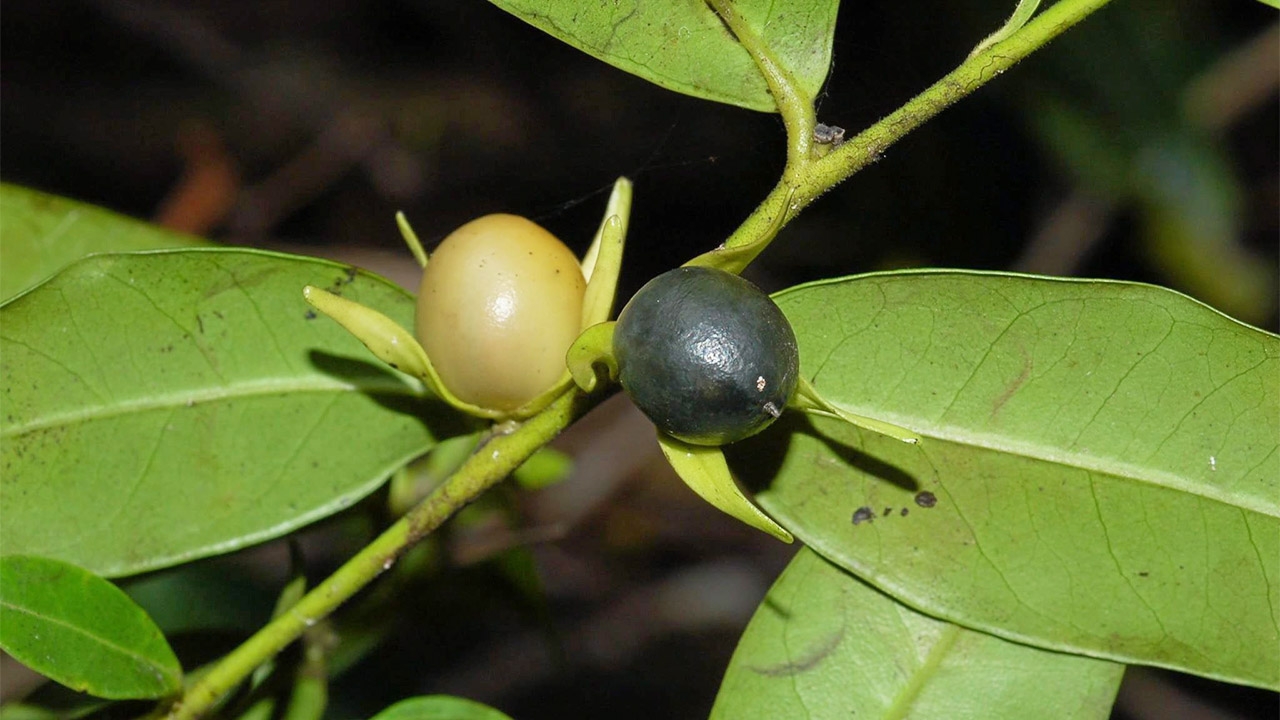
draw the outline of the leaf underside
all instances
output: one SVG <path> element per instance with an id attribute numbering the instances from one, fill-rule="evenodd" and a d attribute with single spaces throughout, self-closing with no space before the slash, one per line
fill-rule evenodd
<path id="1" fill-rule="evenodd" d="M 529 0 L 491 0 L 495 5 L 564 42 L 629 73 L 676 92 L 765 112 L 776 112 L 776 105 L 757 66 L 712 9 L 700 0 L 679 0 L 672 2 L 581 3 L 576 0 L 553 2 Z M 809 97 L 816 97 L 829 71 L 838 0 L 823 0 L 777 3 L 760 0 L 739 0 L 732 5 L 761 38 Z"/>
<path id="2" fill-rule="evenodd" d="M 8 299 L 72 262 L 92 253 L 132 251 L 201 246 L 209 243 L 201 239 L 173 232 L 96 207 L 14 185 L 0 184 L 0 266 L 0 301 Z"/>
<path id="3" fill-rule="evenodd" d="M 865 584 L 803 547 L 768 593 L 749 624 L 730 663 L 711 715 L 712 719 L 799 718 L 822 720 L 897 718 L 929 719 L 1041 717 L 1049 707 L 1054 718 L 1107 719 L 1125 667 L 1116 663 L 1036 649 L 921 615 Z"/>
<path id="4" fill-rule="evenodd" d="M 278 535 L 347 507 L 377 487 L 393 469 L 429 448 L 454 415 L 426 397 L 421 385 L 378 364 L 343 328 L 315 313 L 302 301 L 301 287 L 313 283 L 375 307 L 404 323 L 412 317 L 412 297 L 382 278 L 329 262 L 254 251 L 208 249 L 90 257 L 0 308 L 0 348 L 5 368 L 0 387 L 5 403 L 0 425 L 0 499 L 6 518 L 0 529 L 0 550 L 60 558 L 107 576 L 127 575 L 231 550 Z"/>
<path id="5" fill-rule="evenodd" d="M 1038 646 L 1134 663 L 1164 666 L 1229 681 L 1272 688 L 1280 686 L 1280 451 L 1280 338 L 1243 325 L 1170 290 L 1135 284 L 942 271 L 871 275 L 799 287 L 776 296 L 799 338 L 802 370 L 831 402 L 915 430 L 923 439 L 913 447 L 827 419 L 783 418 L 781 430 L 729 449 L 731 464 L 770 514 L 819 553 L 915 608 L 956 623 Z"/>

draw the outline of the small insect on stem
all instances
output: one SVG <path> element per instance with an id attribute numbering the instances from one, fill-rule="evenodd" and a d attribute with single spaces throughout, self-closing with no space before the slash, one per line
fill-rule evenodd
<path id="1" fill-rule="evenodd" d="M 844 128 L 837 126 L 818 123 L 814 126 L 813 135 L 813 140 L 817 143 L 834 147 L 838 147 L 843 144 L 846 132 Z"/>

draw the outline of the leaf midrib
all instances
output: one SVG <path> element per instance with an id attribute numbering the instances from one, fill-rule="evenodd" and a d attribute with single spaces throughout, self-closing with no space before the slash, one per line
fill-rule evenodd
<path id="1" fill-rule="evenodd" d="M 1250 497 L 1238 498 L 1224 492 L 1216 492 L 1213 485 L 1198 485 L 1166 470 L 1147 468 L 1109 458 L 1103 459 L 1099 457 L 1033 443 L 999 442 L 1000 437 L 971 431 L 948 433 L 938 426 L 928 428 L 880 413 L 868 413 L 866 409 L 852 407 L 836 402 L 842 408 L 877 419 L 903 426 L 925 439 L 929 438 L 1085 471 L 1179 492 L 1223 504 L 1233 508 L 1249 510 L 1275 518 L 1280 518 L 1280 504 L 1268 506 L 1263 499 Z M 1093 463 L 1085 460 L 1097 458 Z"/>
<path id="2" fill-rule="evenodd" d="M 0 606 L 15 612 L 23 614 L 42 622 L 60 627 L 83 636 L 124 656 L 156 670 L 171 680 L 176 680 L 174 673 L 147 656 L 122 646 L 115 642 L 69 622 L 40 613 L 6 600 L 0 600 Z M 166 687 L 174 687 L 177 683 L 172 681 Z"/>
<path id="3" fill-rule="evenodd" d="M 923 690 L 928 681 L 936 677 L 938 670 L 964 630 L 958 625 L 947 623 L 938 639 L 929 650 L 924 661 L 911 676 L 908 682 L 896 696 L 893 703 L 885 710 L 884 720 L 897 720 L 905 717 Z"/>
<path id="4" fill-rule="evenodd" d="M 296 393 L 361 392 L 373 395 L 385 395 L 411 397 L 428 397 L 424 391 L 396 378 L 387 378 L 385 382 L 369 382 L 353 383 L 337 381 L 331 377 L 318 375 L 302 378 L 275 378 L 236 382 L 231 386 L 214 386 L 162 393 L 114 403 L 80 406 L 73 410 L 38 416 L 27 421 L 5 424 L 0 431 L 0 438 L 9 439 L 46 429 L 104 420 L 125 415 L 195 406 L 204 403 L 237 398 L 247 398 Z"/>

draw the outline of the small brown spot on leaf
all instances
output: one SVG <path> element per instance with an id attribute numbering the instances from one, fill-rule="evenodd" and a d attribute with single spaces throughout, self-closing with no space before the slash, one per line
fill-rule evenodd
<path id="1" fill-rule="evenodd" d="M 933 508 L 937 503 L 936 495 L 928 491 L 921 491 L 915 495 L 914 500 L 917 505 L 923 508 Z"/>
<path id="2" fill-rule="evenodd" d="M 773 677 L 786 677 L 806 672 L 814 668 L 839 647 L 844 635 L 844 627 L 830 635 L 821 643 L 793 661 L 765 667 L 751 666 L 751 670 L 762 675 Z"/>
<path id="3" fill-rule="evenodd" d="M 856 526 L 864 522 L 871 522 L 874 518 L 874 512 L 870 507 L 864 506 L 857 509 L 852 516 L 852 524 Z"/>
<path id="4" fill-rule="evenodd" d="M 901 516 L 906 517 L 909 513 L 909 509 L 905 507 L 901 509 L 900 514 Z"/>

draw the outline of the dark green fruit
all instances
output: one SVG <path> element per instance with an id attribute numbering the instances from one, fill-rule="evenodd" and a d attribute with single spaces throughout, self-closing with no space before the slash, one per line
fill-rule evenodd
<path id="1" fill-rule="evenodd" d="M 719 445 L 740 440 L 761 431 L 779 416 L 792 395 L 798 379 L 798 352 L 794 333 L 782 312 L 769 297 L 749 282 L 727 272 L 703 267 L 682 267 L 656 277 L 640 289 L 620 314 L 614 333 L 613 350 L 618 363 L 621 384 L 641 411 L 662 431 L 685 442 L 701 445 Z"/>

